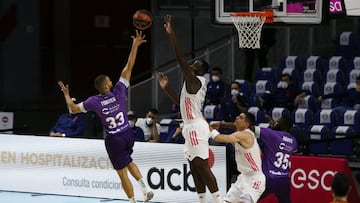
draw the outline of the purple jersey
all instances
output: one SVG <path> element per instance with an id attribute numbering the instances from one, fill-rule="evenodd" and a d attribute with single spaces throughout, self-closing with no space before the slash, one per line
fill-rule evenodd
<path id="1" fill-rule="evenodd" d="M 85 111 L 91 111 L 96 112 L 101 120 L 103 127 L 105 131 L 108 135 L 112 135 L 117 134 L 121 132 L 127 131 L 130 127 L 128 120 L 127 113 L 127 105 L 126 101 L 127 87 L 128 87 L 127 83 L 124 79 L 120 79 L 113 88 L 112 91 L 104 95 L 98 95 L 89 97 L 86 101 L 83 102 L 83 107 Z"/>
<path id="2" fill-rule="evenodd" d="M 263 162 L 262 167 L 265 175 L 270 178 L 274 178 L 282 176 L 283 177 L 288 177 L 290 172 L 290 156 L 295 152 L 297 147 L 297 143 L 296 138 L 289 134 L 283 131 L 278 131 L 268 128 L 260 128 L 260 139 L 263 144 Z"/>

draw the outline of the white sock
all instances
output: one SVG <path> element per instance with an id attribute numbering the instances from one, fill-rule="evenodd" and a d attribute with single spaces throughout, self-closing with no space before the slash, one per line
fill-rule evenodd
<path id="1" fill-rule="evenodd" d="M 142 178 L 138 180 L 138 182 L 140 186 L 143 193 L 144 194 L 148 193 L 146 192 L 148 191 L 146 186 L 143 180 L 143 178 Z"/>
<path id="2" fill-rule="evenodd" d="M 215 202 L 216 203 L 222 203 L 222 199 L 221 195 L 219 191 L 212 193 L 211 194 Z"/>
<path id="3" fill-rule="evenodd" d="M 137 203 L 134 197 L 130 198 L 129 199 L 129 203 Z"/>
<path id="4" fill-rule="evenodd" d="M 199 203 L 207 203 L 206 197 L 206 193 L 198 193 L 199 199 Z"/>

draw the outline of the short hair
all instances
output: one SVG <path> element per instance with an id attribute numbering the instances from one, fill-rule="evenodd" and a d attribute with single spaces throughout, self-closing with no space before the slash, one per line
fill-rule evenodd
<path id="1" fill-rule="evenodd" d="M 278 124 L 280 128 L 280 130 L 282 130 L 288 132 L 290 131 L 293 125 L 293 121 L 291 117 L 289 115 L 285 115 L 283 116 L 279 119 Z"/>
<path id="2" fill-rule="evenodd" d="M 222 69 L 220 67 L 216 66 L 214 67 L 213 67 L 211 71 L 216 71 L 220 73 L 221 75 L 222 73 Z"/>
<path id="3" fill-rule="evenodd" d="M 103 91 L 105 80 L 107 76 L 102 74 L 102 75 L 97 76 L 94 81 L 94 86 L 101 94 Z"/>
<path id="4" fill-rule="evenodd" d="M 255 122 L 255 115 L 249 112 L 244 112 L 244 113 L 246 116 L 246 120 L 249 124 L 249 126 L 253 126 Z"/>
<path id="5" fill-rule="evenodd" d="M 157 109 L 156 108 L 152 108 L 148 111 L 156 115 L 160 114 L 159 113 Z"/>
<path id="6" fill-rule="evenodd" d="M 286 73 L 282 74 L 281 77 L 289 76 L 288 77 L 291 82 L 292 80 L 292 78 L 290 74 Z"/>
<path id="7" fill-rule="evenodd" d="M 338 172 L 333 176 L 332 183 L 331 187 L 334 194 L 336 196 L 342 197 L 347 195 L 348 192 L 350 187 L 349 183 L 349 179 L 347 175 L 343 173 Z"/>

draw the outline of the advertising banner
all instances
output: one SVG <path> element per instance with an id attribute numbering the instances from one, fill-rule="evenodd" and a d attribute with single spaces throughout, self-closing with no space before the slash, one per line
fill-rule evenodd
<path id="1" fill-rule="evenodd" d="M 346 173 L 350 180 L 350 183 L 352 188 L 348 198 L 349 202 L 360 202 L 360 200 L 356 190 L 356 188 L 350 169 L 349 169 L 347 160 L 342 158 L 321 157 L 307 156 L 291 156 L 291 198 L 293 203 L 305 203 L 324 202 L 328 202 L 332 201 L 331 186 L 332 178 L 336 172 L 341 172 Z"/>
<path id="2" fill-rule="evenodd" d="M 103 140 L 69 138 L 47 137 L 20 135 L 0 134 L 0 190 L 80 196 L 116 199 L 128 199 L 122 189 L 119 177 L 108 159 Z M 155 194 L 153 201 L 160 202 L 197 202 L 198 199 L 188 163 L 183 154 L 183 144 L 152 143 L 136 142 L 134 147 L 133 160 L 138 166 L 146 182 Z M 224 146 L 211 146 L 209 161 L 218 183 L 221 194 L 226 194 L 226 150 Z M 141 190 L 136 180 L 129 174 L 130 178 L 133 182 L 135 197 L 142 201 Z M 213 202 L 209 191 L 207 195 L 208 202 Z"/>

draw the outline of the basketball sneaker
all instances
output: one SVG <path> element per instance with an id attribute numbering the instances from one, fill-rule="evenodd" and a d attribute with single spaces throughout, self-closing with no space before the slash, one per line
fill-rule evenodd
<path id="1" fill-rule="evenodd" d="M 152 191 L 148 191 L 145 195 L 144 193 L 144 202 L 147 202 L 153 198 L 154 194 Z"/>

